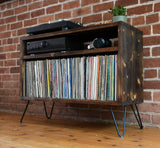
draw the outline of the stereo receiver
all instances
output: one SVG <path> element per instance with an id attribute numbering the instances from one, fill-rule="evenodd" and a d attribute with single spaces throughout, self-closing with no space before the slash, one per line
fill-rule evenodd
<path id="1" fill-rule="evenodd" d="M 49 38 L 33 41 L 28 41 L 26 44 L 26 50 L 27 48 L 26 52 L 28 52 L 25 54 L 36 54 L 52 52 L 66 51 L 71 50 L 80 50 L 82 48 L 82 44 L 78 39 L 67 37 L 59 37 L 57 38 Z"/>

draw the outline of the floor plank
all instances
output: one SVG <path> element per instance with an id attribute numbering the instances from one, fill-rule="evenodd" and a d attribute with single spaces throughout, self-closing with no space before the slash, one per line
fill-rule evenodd
<path id="1" fill-rule="evenodd" d="M 114 147 L 133 148 L 137 147 L 144 148 L 160 148 L 160 129 L 146 128 L 142 130 L 139 129 L 138 126 L 126 126 L 126 133 L 124 138 L 118 138 L 114 125 L 110 124 L 96 123 L 90 123 L 86 122 L 69 120 L 55 119 L 48 120 L 43 116 L 38 117 L 36 116 L 30 116 L 26 115 L 22 124 L 19 123 L 19 118 L 20 120 L 21 115 L 14 114 L 0 113 L 0 148 L 99 148 Z M 120 126 L 121 131 L 123 126 Z"/>

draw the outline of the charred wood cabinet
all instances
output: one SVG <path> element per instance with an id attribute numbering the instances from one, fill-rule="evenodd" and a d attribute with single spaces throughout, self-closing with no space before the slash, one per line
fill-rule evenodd
<path id="1" fill-rule="evenodd" d="M 143 128 L 137 105 L 138 104 L 143 102 L 143 67 L 142 63 L 143 53 L 143 43 L 142 32 L 136 28 L 128 24 L 121 22 L 116 22 L 112 23 L 104 24 L 82 27 L 76 29 L 72 29 L 53 32 L 40 34 L 21 38 L 21 92 L 20 100 L 26 100 L 27 104 L 20 122 L 22 122 L 23 118 L 28 106 L 30 101 L 43 101 L 44 106 L 46 115 L 47 118 L 51 118 L 52 113 L 55 102 L 79 103 L 92 104 L 101 104 L 110 106 L 111 111 L 117 131 L 118 135 L 123 138 L 125 132 L 125 128 L 126 110 L 127 106 L 131 107 L 134 113 L 138 123 L 141 129 Z M 67 99 L 62 97 L 60 98 L 49 96 L 51 97 L 39 97 L 26 95 L 26 85 L 28 80 L 26 74 L 27 62 L 44 60 L 49 59 L 47 60 L 57 59 L 59 60 L 65 58 L 89 57 L 94 56 L 103 56 L 106 55 L 116 55 L 117 57 L 116 68 L 117 74 L 115 75 L 116 79 L 114 79 L 116 84 L 116 90 L 117 92 L 114 100 L 106 99 L 92 99 L 82 98 L 74 99 L 76 98 Z M 27 54 L 27 50 L 26 47 L 28 42 L 35 41 L 40 41 L 45 39 L 60 38 L 62 37 L 71 38 L 78 40 L 82 45 L 81 49 L 76 50 L 69 50 L 52 52 Z M 124 106 L 124 127 L 122 136 L 119 132 L 115 117 L 111 106 Z M 86 48 L 87 43 L 91 43 L 95 38 L 100 38 L 109 39 L 112 43 L 112 47 L 107 47 L 91 49 Z M 51 112 L 49 116 L 48 116 L 46 108 L 45 101 L 52 101 L 53 103 Z M 135 113 L 134 107 L 137 111 Z M 135 105 L 135 107 L 132 106 Z"/>

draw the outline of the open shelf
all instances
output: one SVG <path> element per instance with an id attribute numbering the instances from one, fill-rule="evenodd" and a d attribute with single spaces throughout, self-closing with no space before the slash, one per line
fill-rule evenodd
<path id="1" fill-rule="evenodd" d="M 20 99 L 26 101 L 28 100 L 33 101 L 50 101 L 62 103 L 69 103 L 80 104 L 78 103 L 83 104 L 97 104 L 101 105 L 116 106 L 123 106 L 133 104 L 135 103 L 136 104 L 142 103 L 144 101 L 141 99 L 133 101 L 129 100 L 130 101 L 120 102 L 122 101 L 117 101 L 101 100 L 88 100 L 76 99 L 72 99 L 56 98 L 45 98 L 29 97 L 25 97 L 21 96 Z"/>
<path id="2" fill-rule="evenodd" d="M 26 41 L 26 40 L 28 41 L 46 38 L 46 37 L 48 38 L 53 37 L 57 36 L 55 37 L 62 36 L 69 36 L 67 35 L 76 37 L 78 36 L 88 40 L 88 38 L 97 36 L 98 37 L 100 35 L 104 36 L 107 33 L 113 37 L 116 37 L 118 33 L 118 24 L 121 23 L 123 24 L 123 22 L 118 22 L 120 23 L 115 22 L 113 23 L 103 24 L 95 25 L 84 27 L 82 27 L 74 29 L 65 30 L 61 31 L 57 31 L 48 33 L 40 34 L 32 36 L 22 37 L 21 40 Z"/>
<path id="3" fill-rule="evenodd" d="M 88 100 L 76 99 L 72 99 L 56 98 L 45 98 L 29 97 L 22 97 L 19 99 L 24 100 L 39 101 L 51 101 L 63 103 L 74 103 L 89 104 L 94 104 L 109 105 L 118 106 L 122 106 L 122 103 L 117 101 L 108 101 L 102 100 L 104 101 L 100 100 Z"/>
<path id="4" fill-rule="evenodd" d="M 64 57 L 73 56 L 82 56 L 93 55 L 98 54 L 109 53 L 113 52 L 112 53 L 118 52 L 118 47 L 109 47 L 105 48 L 92 49 L 82 50 L 69 51 L 61 52 L 48 53 L 42 54 L 36 54 L 26 55 L 22 57 L 22 60 L 30 60 L 39 59 L 54 58 Z"/>

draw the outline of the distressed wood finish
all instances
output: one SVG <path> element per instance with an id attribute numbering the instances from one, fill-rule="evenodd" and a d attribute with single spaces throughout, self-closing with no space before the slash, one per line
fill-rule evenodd
<path id="1" fill-rule="evenodd" d="M 106 101 L 92 100 L 88 100 L 74 99 L 69 99 L 57 98 L 59 99 L 51 98 L 46 98 L 48 99 L 44 98 L 42 98 L 28 97 L 30 98 L 26 97 L 22 97 L 19 99 L 23 100 L 28 101 L 26 100 L 35 101 L 50 101 L 64 103 L 73 103 L 88 104 L 95 104 L 106 105 L 119 106 L 123 105 L 122 102 L 114 101 Z"/>
<path id="2" fill-rule="evenodd" d="M 25 61 L 24 60 L 20 60 L 20 96 L 24 96 L 22 95 L 26 93 L 23 92 L 25 85 L 24 87 L 25 83 L 25 79 L 24 81 L 25 75 Z M 22 58 L 25 54 L 25 42 L 22 40 L 20 40 L 20 49 L 21 47 L 20 51 L 20 55 Z"/>
<path id="3" fill-rule="evenodd" d="M 113 54 L 114 52 L 114 54 L 118 52 L 118 48 L 116 47 L 108 47 L 106 48 L 101 48 L 97 50 L 98 49 L 85 50 L 81 50 L 69 51 L 63 52 L 59 53 L 61 52 L 49 53 L 45 54 L 33 55 L 26 55 L 22 57 L 22 60 L 31 60 L 44 59 L 48 58 L 47 59 L 53 58 L 51 59 L 56 58 L 62 58 L 67 57 L 80 56 L 95 55 L 99 54 L 100 56 L 100 54 L 111 53 Z"/>
<path id="4" fill-rule="evenodd" d="M 117 33 L 118 25 L 122 23 L 123 22 L 113 22 L 115 23 L 110 23 L 106 24 L 94 25 L 85 27 L 75 28 L 77 29 L 72 29 L 61 31 L 52 32 L 48 33 L 40 34 L 32 36 L 29 36 L 21 38 L 21 39 L 25 41 L 30 40 L 28 41 L 39 39 L 55 37 L 64 36 L 71 36 L 80 38 L 84 40 L 88 40 L 89 39 L 91 40 L 95 38 L 95 37 L 99 37 L 110 36 L 112 38 L 117 37 L 118 31 Z"/>
<path id="5" fill-rule="evenodd" d="M 143 49 L 142 36 L 142 32 L 135 28 L 127 24 L 124 24 L 119 26 L 119 32 L 118 57 L 118 70 L 120 74 L 120 76 L 118 73 L 118 77 L 119 97 L 120 99 L 123 103 L 123 105 L 133 103 L 136 101 L 141 102 L 143 102 L 143 95 L 142 97 L 143 91 L 143 74 L 142 69 L 143 71 L 142 63 Z"/>
<path id="6" fill-rule="evenodd" d="M 142 90 L 143 92 L 143 69 L 142 65 L 143 49 L 142 32 L 134 27 L 122 22 L 116 22 L 100 25 L 95 25 L 62 31 L 48 33 L 25 37 L 21 38 L 21 100 L 43 100 L 43 98 L 29 98 L 25 97 L 23 92 L 25 83 L 25 61 L 27 60 L 50 59 L 54 58 L 73 57 L 93 55 L 114 54 L 118 54 L 118 62 L 117 66 L 118 74 L 117 78 L 118 88 L 117 87 L 118 92 L 118 96 L 117 101 L 113 102 L 114 101 L 103 101 L 81 100 L 68 100 L 68 102 L 77 103 L 98 103 L 102 102 L 102 104 L 111 105 L 116 105 L 114 106 L 120 105 L 124 106 L 125 105 L 129 105 L 135 103 L 142 103 L 143 101 Z M 100 37 L 112 39 L 118 39 L 118 47 L 113 47 L 103 48 L 88 50 L 84 49 L 77 51 L 55 52 L 36 55 L 26 55 L 26 48 L 25 50 L 26 41 L 56 37 L 60 37 L 61 36 L 67 36 L 79 38 L 78 39 L 83 42 L 90 41 L 97 37 Z M 57 101 L 59 100 L 53 98 L 47 100 Z M 66 99 L 59 99 L 61 101 L 66 101 Z"/>

